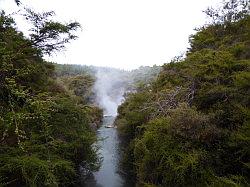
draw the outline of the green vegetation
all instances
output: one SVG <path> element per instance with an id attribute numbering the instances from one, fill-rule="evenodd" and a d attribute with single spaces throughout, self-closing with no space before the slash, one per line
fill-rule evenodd
<path id="1" fill-rule="evenodd" d="M 250 94 L 250 75 L 249 71 L 250 59 L 250 28 L 249 1 L 242 1 L 225 2 L 223 9 L 219 11 L 210 9 L 205 12 L 214 19 L 212 23 L 197 30 L 196 34 L 190 37 L 191 46 L 184 59 L 173 60 L 170 64 L 165 64 L 156 81 L 148 86 L 144 86 L 135 93 L 129 94 L 125 101 L 118 109 L 119 114 L 116 122 L 122 142 L 123 155 L 122 166 L 125 172 L 136 178 L 139 184 L 147 186 L 249 186 L 250 159 L 250 112 L 249 108 Z"/>
<path id="2" fill-rule="evenodd" d="M 155 65 L 151 67 L 147 66 L 142 66 L 137 69 L 133 70 L 129 72 L 128 73 L 128 77 L 130 84 L 129 84 L 131 88 L 137 88 L 137 89 L 151 83 L 153 81 L 154 81 L 160 72 L 162 68 L 161 66 L 157 66 Z"/>
<path id="3" fill-rule="evenodd" d="M 129 71 L 114 68 L 106 67 L 91 66 L 83 65 L 55 64 L 55 75 L 65 83 L 69 86 L 69 81 L 70 83 L 71 78 L 80 80 L 83 75 L 88 81 L 87 85 L 92 84 L 87 88 L 92 88 L 93 84 L 93 76 L 96 80 L 96 74 L 99 72 L 106 73 L 110 73 L 110 75 L 118 80 L 114 87 L 109 91 L 114 92 L 110 95 L 114 95 L 118 91 L 122 89 L 120 88 L 127 90 L 124 92 L 132 92 L 135 90 L 145 86 L 149 86 L 156 78 L 160 72 L 162 68 L 161 66 L 157 66 L 155 65 L 151 67 L 149 66 L 142 66 L 136 69 Z M 94 97 L 95 93 L 92 93 L 92 89 L 88 89 L 89 99 L 93 102 Z M 81 80 L 83 82 L 78 84 L 85 84 L 84 80 Z M 86 95 L 86 93 L 82 93 L 82 95 Z"/>
<path id="4" fill-rule="evenodd" d="M 89 75 L 94 76 L 95 72 L 95 70 L 94 66 L 80 65 L 61 64 L 54 64 L 55 66 L 55 72 L 56 76 L 61 77 L 66 76 L 70 76 L 85 75 Z"/>
<path id="5" fill-rule="evenodd" d="M 100 120 L 101 112 L 100 110 L 88 104 L 88 88 L 91 84 L 92 78 L 88 76 L 77 77 L 71 80 L 65 78 L 55 81 L 54 69 L 54 65 L 45 61 L 42 55 L 49 54 L 64 48 L 64 44 L 77 37 L 72 33 L 79 27 L 78 23 L 63 24 L 51 21 L 51 17 L 53 12 L 38 14 L 26 8 L 26 18 L 34 24 L 30 38 L 24 37 L 22 32 L 17 31 L 14 21 L 11 17 L 7 16 L 2 11 L 0 17 L 0 186 L 68 186 L 77 182 L 80 164 L 85 172 L 96 170 L 99 166 L 99 159 L 96 153 L 97 149 L 93 145 L 96 141 L 95 133 L 91 129 L 91 122 Z M 84 92 L 84 97 L 78 97 Z M 88 82 L 84 87 L 81 86 Z M 63 80 L 66 84 L 62 83 Z"/>
<path id="6" fill-rule="evenodd" d="M 99 68 L 106 72 L 115 73 L 117 80 L 110 90 L 110 95 L 115 96 L 121 90 L 126 90 L 126 100 L 118 109 L 119 114 L 115 122 L 121 138 L 122 160 L 121 164 L 124 172 L 138 180 L 138 185 L 147 186 L 250 186 L 250 112 L 249 108 L 250 102 L 250 7 L 249 0 L 229 0 L 220 10 L 209 8 L 204 12 L 213 19 L 210 24 L 197 29 L 197 33 L 190 37 L 190 47 L 184 58 L 177 58 L 162 67 L 143 67 L 130 72 L 108 68 Z M 52 20 L 54 12 L 38 13 L 23 7 L 25 19 L 33 25 L 29 37 L 25 37 L 22 32 L 17 30 L 13 19 L 1 11 L 0 16 L 0 186 L 71 186 L 79 182 L 79 175 L 87 174 L 98 169 L 100 165 L 100 159 L 97 153 L 95 130 L 101 121 L 102 111 L 95 106 L 95 96 L 93 89 L 95 79 L 94 74 L 98 71 L 98 67 L 92 67 L 73 65 L 58 65 L 47 62 L 43 59 L 44 55 L 50 55 L 64 48 L 66 43 L 77 38 L 74 32 L 81 26 L 76 22 L 63 24 Z M 22 2 L 15 0 L 20 7 Z"/>
<path id="7" fill-rule="evenodd" d="M 87 66 L 71 65 L 63 65 L 55 64 L 55 75 L 57 79 L 57 84 L 64 89 L 77 104 L 80 105 L 84 106 L 85 110 L 85 111 L 88 115 L 90 119 L 90 125 L 92 129 L 96 129 L 99 125 L 101 122 L 103 114 L 101 109 L 96 106 L 98 105 L 95 101 L 95 94 L 93 91 L 94 84 L 95 82 L 94 71 L 91 67 Z"/>

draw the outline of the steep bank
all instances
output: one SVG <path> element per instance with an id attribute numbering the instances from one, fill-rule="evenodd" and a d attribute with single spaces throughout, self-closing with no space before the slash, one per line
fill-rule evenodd
<path id="1" fill-rule="evenodd" d="M 200 28 L 195 35 L 190 37 L 190 43 L 191 47 L 187 53 L 185 58 L 181 58 L 164 65 L 162 70 L 155 82 L 148 86 L 143 87 L 136 93 L 129 94 L 125 101 L 119 108 L 116 123 L 118 127 L 119 134 L 123 141 L 123 168 L 142 185 L 157 186 L 249 186 L 250 180 L 249 176 L 250 150 L 249 142 L 250 132 L 250 113 L 249 108 L 250 92 L 250 74 L 249 70 L 250 64 L 250 19 L 249 4 L 242 11 L 240 2 L 230 0 L 230 4 L 225 4 L 223 12 L 217 12 L 213 10 L 209 12 L 215 21 L 211 25 Z"/>
<path id="2" fill-rule="evenodd" d="M 67 186 L 74 185 L 77 181 L 79 174 L 78 169 L 80 164 L 85 169 L 91 171 L 98 169 L 99 161 L 96 150 L 92 145 L 97 141 L 95 134 L 90 127 L 94 115 L 98 116 L 98 112 L 83 99 L 70 90 L 61 82 L 55 80 L 54 71 L 54 65 L 44 60 L 43 57 L 44 53 L 51 53 L 64 47 L 64 43 L 74 38 L 71 34 L 71 29 L 76 29 L 77 23 L 72 23 L 69 27 L 57 22 L 52 22 L 46 19 L 46 24 L 44 16 L 52 16 L 49 14 L 39 15 L 29 10 L 27 19 L 32 19 L 35 23 L 43 26 L 47 24 L 56 25 L 43 30 L 43 34 L 48 37 L 40 37 L 40 28 L 32 29 L 38 31 L 32 35 L 30 39 L 24 37 L 23 33 L 18 31 L 12 18 L 1 12 L 0 19 L 0 106 L 0 186 Z M 60 42 L 60 47 L 53 41 Z M 54 33 L 52 37 L 49 33 Z M 60 38 L 60 34 L 65 34 L 61 37 Z"/>

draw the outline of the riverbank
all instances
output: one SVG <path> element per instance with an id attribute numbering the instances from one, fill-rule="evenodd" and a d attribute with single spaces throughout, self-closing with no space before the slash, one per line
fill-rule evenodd
<path id="1" fill-rule="evenodd" d="M 114 122 L 115 118 L 114 116 L 104 116 L 103 121 L 103 122 L 100 127 L 97 131 L 97 136 L 99 140 L 97 144 L 98 147 L 100 148 L 98 153 L 102 158 L 102 164 L 99 170 L 99 171 L 93 173 L 89 176 L 84 185 L 84 187 L 125 187 L 125 182 L 121 175 L 119 173 L 119 141 L 116 128 L 105 128 L 108 126 L 112 126 Z"/>

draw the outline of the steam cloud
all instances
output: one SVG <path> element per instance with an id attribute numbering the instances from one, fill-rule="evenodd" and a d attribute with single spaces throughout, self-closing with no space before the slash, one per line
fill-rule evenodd
<path id="1" fill-rule="evenodd" d="M 112 116 L 116 116 L 117 114 L 117 109 L 119 105 L 123 102 L 124 97 L 123 97 L 125 90 L 126 81 L 124 81 L 124 75 L 123 71 L 118 70 L 109 68 L 98 68 L 95 77 L 96 75 L 96 81 L 94 87 L 94 92 L 96 95 L 96 102 L 104 111 L 104 115 Z"/>

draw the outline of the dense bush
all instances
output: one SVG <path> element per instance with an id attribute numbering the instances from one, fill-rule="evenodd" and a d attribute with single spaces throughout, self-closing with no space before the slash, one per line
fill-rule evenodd
<path id="1" fill-rule="evenodd" d="M 80 173 L 78 169 L 80 165 L 87 171 L 92 171 L 97 169 L 99 165 L 99 160 L 96 153 L 96 149 L 93 145 L 96 141 L 96 137 L 90 126 L 94 116 L 99 119 L 100 111 L 90 106 L 85 102 L 80 102 L 72 96 L 77 93 L 71 93 L 52 78 L 54 67 L 53 65 L 43 60 L 42 56 L 46 46 L 36 46 L 33 40 L 25 38 L 22 33 L 16 30 L 13 19 L 7 16 L 2 12 L 0 16 L 0 185 L 7 186 L 68 186 L 77 182 L 77 178 Z M 69 33 L 69 30 L 63 30 Z M 44 45 L 48 44 L 44 41 Z"/>
<path id="2" fill-rule="evenodd" d="M 249 54 L 250 38 L 250 28 L 249 5 L 243 6 L 244 11 L 239 10 L 241 3 L 249 3 L 246 1 L 231 1 L 225 4 L 223 13 L 228 13 L 228 8 L 233 7 L 229 12 L 235 14 L 242 13 L 240 17 L 232 19 L 217 13 L 219 19 L 197 30 L 196 34 L 190 37 L 191 47 L 187 53 L 185 58 L 176 60 L 164 65 L 162 70 L 157 79 L 150 87 L 145 87 L 134 94 L 130 94 L 125 102 L 119 109 L 119 115 L 116 121 L 122 140 L 123 160 L 122 164 L 124 171 L 136 177 L 138 183 L 145 185 L 168 186 L 248 186 L 250 182 L 249 173 L 250 132 L 249 111 L 250 80 L 249 73 L 250 58 Z M 208 14 L 215 16 L 216 14 Z"/>

